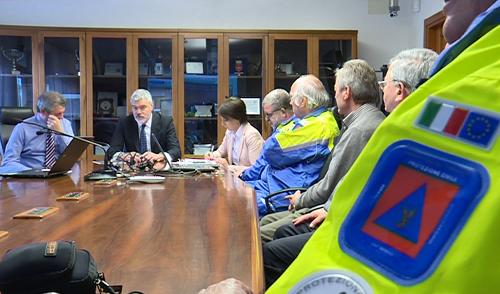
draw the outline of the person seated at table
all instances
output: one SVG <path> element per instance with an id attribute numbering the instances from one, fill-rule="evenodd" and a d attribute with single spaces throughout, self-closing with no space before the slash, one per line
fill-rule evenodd
<path id="1" fill-rule="evenodd" d="M 253 127 L 248 121 L 245 104 L 241 99 L 234 97 L 230 97 L 223 102 L 218 109 L 218 113 L 222 120 L 223 125 L 227 129 L 222 142 L 218 149 L 214 152 L 210 152 L 204 157 L 207 159 L 213 159 L 222 166 L 234 172 L 245 169 L 255 163 L 261 151 L 264 140 L 258 130 Z"/>
<path id="2" fill-rule="evenodd" d="M 175 128 L 172 118 L 153 111 L 154 106 L 151 94 L 148 90 L 142 89 L 137 89 L 131 96 L 130 101 L 132 108 L 132 114 L 121 119 L 118 123 L 111 140 L 108 156 L 112 156 L 112 162 L 120 161 L 125 162 L 133 161 L 133 165 L 139 165 L 147 163 L 153 164 L 162 163 L 163 166 L 168 166 L 164 161 L 166 157 L 170 161 L 174 161 L 179 159 L 181 155 L 180 147 Z"/>
<path id="3" fill-rule="evenodd" d="M 273 132 L 276 131 L 277 127 L 281 124 L 285 124 L 294 116 L 293 112 L 292 107 L 290 103 L 290 95 L 286 90 L 282 89 L 274 89 L 265 96 L 262 102 L 263 111 L 267 122 L 271 125 Z M 259 166 L 260 169 L 263 169 L 267 163 L 263 158 L 263 154 L 261 151 L 256 162 L 253 166 Z M 248 168 L 243 169 L 239 169 L 232 172 L 238 177 L 240 177 L 241 173 Z"/>
<path id="4" fill-rule="evenodd" d="M 66 100 L 62 94 L 55 92 L 47 92 L 39 96 L 37 103 L 37 113 L 33 116 L 24 120 L 28 123 L 20 123 L 16 125 L 7 143 L 0 172 L 14 172 L 31 169 L 51 168 L 64 150 L 72 140 L 70 137 L 62 136 L 52 133 L 36 134 L 44 128 L 29 124 L 32 123 L 49 128 L 53 130 L 66 133 L 70 135 L 74 135 L 70 121 L 64 118 Z"/>
<path id="5" fill-rule="evenodd" d="M 263 111 L 267 122 L 270 123 L 273 131 L 274 132 L 280 124 L 286 124 L 294 115 L 292 107 L 290 103 L 290 95 L 286 90 L 282 89 L 274 89 L 267 94 L 264 98 L 262 102 Z"/>
<path id="6" fill-rule="evenodd" d="M 330 98 L 319 78 L 312 75 L 300 76 L 293 84 L 290 91 L 292 108 L 295 116 L 285 124 L 279 125 L 276 130 L 265 142 L 262 151 L 262 159 L 241 174 L 240 178 L 255 188 L 260 217 L 269 213 L 264 197 L 270 193 L 290 187 L 308 187 L 317 181 L 323 164 L 333 148 L 333 138 L 339 134 L 339 129 L 331 111 L 327 109 L 330 102 Z M 273 204 L 282 207 L 287 207 L 288 201 L 283 194 L 273 198 Z"/>
<path id="7" fill-rule="evenodd" d="M 341 69 L 337 70 L 335 85 L 336 100 L 339 114 L 343 116 L 341 134 L 337 141 L 325 176 L 319 181 L 310 187 L 303 193 L 297 191 L 288 197 L 291 203 L 289 211 L 283 211 L 267 215 L 261 219 L 261 238 L 263 242 L 272 241 L 275 230 L 282 225 L 287 224 L 297 217 L 316 209 L 327 201 L 337 183 L 348 171 L 378 126 L 386 116 L 379 110 L 377 105 L 380 100 L 380 96 L 375 71 L 366 61 L 357 59 L 346 62 Z"/>
<path id="8" fill-rule="evenodd" d="M 290 95 L 286 90 L 282 89 L 274 89 L 265 96 L 262 102 L 262 106 L 266 121 L 271 124 L 274 133 L 279 124 L 285 123 L 289 121 L 293 115 L 293 111 L 290 102 Z M 235 175 L 239 177 L 242 172 L 248 168 L 240 169 L 231 170 Z M 257 160 L 258 161 L 262 161 L 262 151 L 261 151 Z"/>

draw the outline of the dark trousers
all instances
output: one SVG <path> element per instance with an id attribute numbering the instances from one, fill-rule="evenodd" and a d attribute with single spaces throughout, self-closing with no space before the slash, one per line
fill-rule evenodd
<path id="1" fill-rule="evenodd" d="M 295 259 L 298 255 L 305 244 L 311 236 L 314 230 L 309 227 L 309 224 L 304 224 L 297 226 L 291 224 L 282 226 L 276 230 L 273 241 L 268 242 L 263 245 L 263 257 L 266 287 L 269 288 L 282 274 Z"/>

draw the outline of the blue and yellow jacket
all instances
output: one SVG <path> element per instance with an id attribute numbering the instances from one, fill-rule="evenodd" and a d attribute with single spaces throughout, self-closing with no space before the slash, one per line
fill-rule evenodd
<path id="1" fill-rule="evenodd" d="M 322 106 L 302 119 L 293 118 L 287 123 L 278 127 L 276 131 L 265 142 L 260 157 L 254 165 L 243 173 L 241 178 L 254 187 L 256 191 L 260 216 L 268 213 L 263 197 L 273 192 L 290 187 L 308 187 L 316 182 L 325 160 L 333 148 L 333 138 L 338 135 L 339 130 L 332 113 Z M 277 206 L 287 206 L 289 201 L 282 196 L 273 198 L 273 203 Z"/>

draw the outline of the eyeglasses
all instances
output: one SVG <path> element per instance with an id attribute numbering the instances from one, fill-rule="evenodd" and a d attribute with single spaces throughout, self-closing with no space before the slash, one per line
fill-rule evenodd
<path id="1" fill-rule="evenodd" d="M 268 118 L 272 117 L 273 116 L 275 112 L 282 110 L 281 107 L 280 109 L 276 109 L 270 112 L 269 113 L 265 112 L 265 116 Z"/>
<path id="2" fill-rule="evenodd" d="M 383 80 L 385 81 L 378 81 L 378 84 L 381 90 L 383 91 L 388 82 L 388 81 Z M 409 85 L 406 83 L 402 81 L 398 80 L 390 80 L 394 83 L 400 83 L 404 86 L 403 87 L 410 89 Z"/>
<path id="3" fill-rule="evenodd" d="M 385 81 L 378 81 L 378 84 L 381 90 L 383 91 L 386 85 L 387 85 L 387 81 L 383 80 Z"/>

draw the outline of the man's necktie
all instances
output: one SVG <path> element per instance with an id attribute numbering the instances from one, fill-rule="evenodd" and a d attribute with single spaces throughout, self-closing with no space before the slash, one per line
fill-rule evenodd
<path id="1" fill-rule="evenodd" d="M 146 124 L 142 124 L 141 126 L 140 137 L 140 152 L 141 154 L 147 151 L 147 141 L 146 134 L 145 130 Z"/>
<path id="2" fill-rule="evenodd" d="M 55 164 L 56 160 L 55 145 L 55 141 L 54 136 L 52 132 L 48 132 L 50 133 L 47 133 L 46 141 L 45 160 L 44 166 L 49 169 Z"/>

